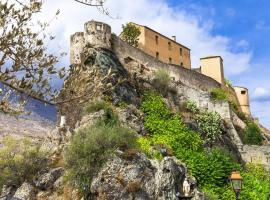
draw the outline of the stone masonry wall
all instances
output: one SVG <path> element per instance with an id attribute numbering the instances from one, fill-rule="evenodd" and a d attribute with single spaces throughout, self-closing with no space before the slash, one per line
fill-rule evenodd
<path id="1" fill-rule="evenodd" d="M 253 146 L 244 145 L 243 150 L 242 157 L 245 162 L 250 163 L 262 164 L 268 168 L 269 170 L 270 168 L 270 147 L 268 146 L 257 146 L 253 145 Z"/>

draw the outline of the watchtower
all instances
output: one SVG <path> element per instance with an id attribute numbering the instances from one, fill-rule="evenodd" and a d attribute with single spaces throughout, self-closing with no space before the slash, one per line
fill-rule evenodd
<path id="1" fill-rule="evenodd" d="M 95 21 L 91 20 L 93 21 L 86 22 L 84 25 L 84 33 L 85 43 L 86 45 L 89 44 L 95 47 L 99 47 L 111 49 L 111 27 L 108 25 L 104 23 Z"/>
<path id="2" fill-rule="evenodd" d="M 200 59 L 201 63 L 201 73 L 212 78 L 218 82 L 222 85 L 224 85 L 224 74 L 223 63 L 223 59 L 219 56 L 210 56 L 208 57 L 202 58 Z"/>
<path id="3" fill-rule="evenodd" d="M 240 104 L 241 109 L 246 115 L 251 116 L 250 108 L 249 99 L 248 89 L 243 87 L 235 86 L 234 89 L 236 93 L 238 100 Z"/>
<path id="4" fill-rule="evenodd" d="M 73 64 L 80 64 L 81 62 L 81 54 L 83 50 L 85 44 L 84 33 L 82 32 L 76 32 L 75 34 L 71 35 L 70 42 L 70 63 Z"/>

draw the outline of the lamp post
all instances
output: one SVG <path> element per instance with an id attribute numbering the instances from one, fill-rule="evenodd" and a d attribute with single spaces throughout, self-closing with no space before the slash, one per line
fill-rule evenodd
<path id="1" fill-rule="evenodd" d="M 236 200 L 238 200 L 239 195 L 241 188 L 242 190 L 243 179 L 238 171 L 234 170 L 233 170 L 231 174 L 230 178 L 229 178 L 233 188 L 234 192 L 235 192 Z"/>

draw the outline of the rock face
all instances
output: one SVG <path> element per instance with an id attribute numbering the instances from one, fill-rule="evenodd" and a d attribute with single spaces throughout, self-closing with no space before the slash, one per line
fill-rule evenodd
<path id="1" fill-rule="evenodd" d="M 64 169 L 60 167 L 59 168 L 51 169 L 52 170 L 47 169 L 43 170 L 37 174 L 33 181 L 36 187 L 42 190 L 44 190 L 49 189 L 53 187 L 53 185 L 58 178 L 63 175 Z"/>
<path id="2" fill-rule="evenodd" d="M 127 157 L 123 155 L 116 156 L 107 162 L 106 166 L 101 170 L 96 179 L 94 179 L 90 190 L 93 192 L 93 199 L 102 200 L 117 200 L 121 199 L 130 200 L 134 199 L 139 200 L 173 200 L 180 199 L 184 195 L 183 188 L 183 183 L 186 177 L 190 186 L 190 190 L 189 199 L 196 200 L 200 200 L 204 199 L 203 195 L 197 191 L 196 182 L 191 177 L 187 175 L 187 170 L 185 166 L 172 157 L 166 157 L 161 161 L 148 160 L 145 156 L 138 154 Z"/>
<path id="3" fill-rule="evenodd" d="M 35 189 L 30 183 L 24 182 L 17 190 L 14 196 L 13 196 L 12 200 L 34 200 L 35 194 Z"/>

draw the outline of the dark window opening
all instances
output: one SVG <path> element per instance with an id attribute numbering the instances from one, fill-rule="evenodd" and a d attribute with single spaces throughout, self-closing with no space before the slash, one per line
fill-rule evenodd
<path id="1" fill-rule="evenodd" d="M 168 49 L 171 50 L 171 42 L 168 42 Z"/>
<path id="2" fill-rule="evenodd" d="M 156 58 L 159 59 L 159 52 L 156 52 Z"/>
<path id="3" fill-rule="evenodd" d="M 159 40 L 158 42 L 159 38 L 158 36 L 155 36 L 155 40 L 157 45 L 158 45 Z"/>
<path id="4" fill-rule="evenodd" d="M 169 58 L 169 64 L 172 64 L 172 58 Z"/>
<path id="5" fill-rule="evenodd" d="M 180 66 L 183 67 L 183 62 L 181 62 Z"/>
<path id="6" fill-rule="evenodd" d="M 241 94 L 244 95 L 246 94 L 246 91 L 242 90 L 244 91 L 241 91 Z"/>
<path id="7" fill-rule="evenodd" d="M 180 56 L 182 56 L 182 52 L 183 54 L 182 49 L 182 48 L 180 48 Z"/>

